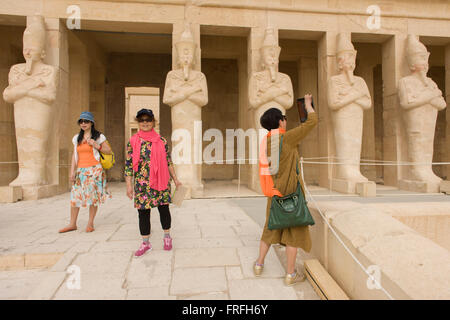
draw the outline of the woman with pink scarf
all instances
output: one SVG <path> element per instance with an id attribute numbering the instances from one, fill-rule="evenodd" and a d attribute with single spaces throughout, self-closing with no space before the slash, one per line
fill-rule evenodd
<path id="1" fill-rule="evenodd" d="M 139 227 L 143 242 L 140 247 L 135 253 L 135 257 L 140 257 L 152 248 L 151 244 L 149 240 L 151 228 L 150 221 L 150 214 L 151 208 L 157 207 L 160 215 L 161 224 L 164 231 L 164 250 L 172 250 L 172 238 L 170 237 L 171 217 L 169 207 L 169 203 L 171 203 L 171 194 L 170 175 L 178 188 L 181 185 L 176 176 L 171 159 L 168 145 L 166 139 L 162 137 L 154 130 L 155 122 L 154 116 L 151 109 L 141 109 L 136 116 L 139 126 L 139 131 L 131 137 L 127 145 L 127 156 L 125 164 L 125 175 L 127 186 L 127 196 L 132 200 L 134 195 L 134 206 L 138 209 L 139 217 Z M 134 187 L 132 182 L 134 176 Z"/>

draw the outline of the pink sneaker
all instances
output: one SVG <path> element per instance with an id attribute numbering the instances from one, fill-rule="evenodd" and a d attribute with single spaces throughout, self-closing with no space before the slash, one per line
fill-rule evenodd
<path id="1" fill-rule="evenodd" d="M 172 249 L 172 238 L 170 237 L 164 237 L 164 250 L 167 250 L 168 251 Z"/>
<path id="2" fill-rule="evenodd" d="M 149 241 L 148 244 L 145 242 L 143 242 L 140 247 L 135 253 L 135 257 L 139 257 L 146 253 L 146 252 L 151 250 L 152 248 L 152 247 Z"/>

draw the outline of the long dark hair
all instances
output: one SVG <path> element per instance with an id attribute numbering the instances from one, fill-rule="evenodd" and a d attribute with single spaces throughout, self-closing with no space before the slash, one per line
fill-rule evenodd
<path id="1" fill-rule="evenodd" d="M 91 130 L 91 137 L 93 140 L 97 140 L 100 136 L 101 134 L 102 133 L 95 129 L 95 127 L 94 123 L 92 123 Z M 83 141 L 84 135 L 84 130 L 82 129 L 81 128 L 77 139 L 78 146 Z"/>

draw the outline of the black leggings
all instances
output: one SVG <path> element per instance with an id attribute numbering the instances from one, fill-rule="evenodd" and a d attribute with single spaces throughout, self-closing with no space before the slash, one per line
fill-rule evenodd
<path id="1" fill-rule="evenodd" d="M 139 224 L 140 232 L 142 236 L 146 236 L 150 235 L 151 228 L 150 215 L 150 209 L 138 209 L 139 217 Z M 163 230 L 167 230 L 171 228 L 171 217 L 169 207 L 169 205 L 159 205 L 158 209 L 160 216 L 160 220 Z"/>

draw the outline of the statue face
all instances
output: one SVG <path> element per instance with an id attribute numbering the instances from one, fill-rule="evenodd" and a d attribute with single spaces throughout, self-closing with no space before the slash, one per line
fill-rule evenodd
<path id="1" fill-rule="evenodd" d="M 428 60 L 430 52 L 424 52 L 422 53 L 416 53 L 412 58 L 410 67 L 412 71 L 421 71 L 427 73 L 429 68 Z"/>
<path id="2" fill-rule="evenodd" d="M 178 57 L 180 65 L 184 67 L 192 65 L 194 56 L 194 52 L 193 49 L 186 46 L 182 46 L 184 47 L 181 47 L 178 53 Z"/>
<path id="3" fill-rule="evenodd" d="M 353 72 L 356 66 L 356 52 L 346 51 L 339 54 L 338 55 L 338 66 L 339 70 L 347 71 L 351 71 Z"/>
<path id="4" fill-rule="evenodd" d="M 32 41 L 25 39 L 24 38 L 23 45 L 23 55 L 26 61 L 27 60 L 38 61 L 42 60 L 44 52 L 43 48 Z"/>
<path id="5" fill-rule="evenodd" d="M 278 66 L 279 62 L 279 49 L 276 47 L 268 47 L 263 49 L 263 59 L 264 65 L 265 67 Z"/>

